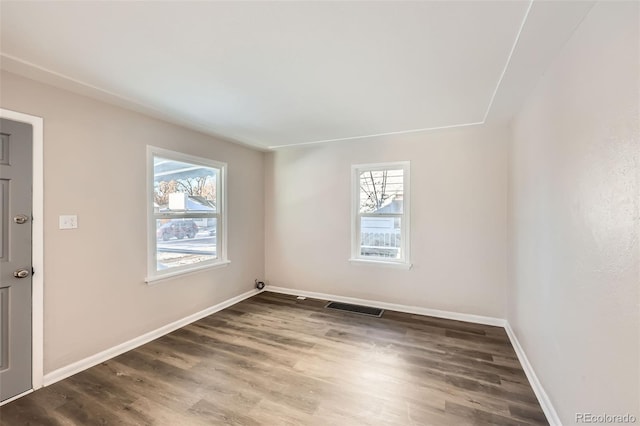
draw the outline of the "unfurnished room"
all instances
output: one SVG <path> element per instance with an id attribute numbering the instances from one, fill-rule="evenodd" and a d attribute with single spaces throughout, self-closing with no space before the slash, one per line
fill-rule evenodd
<path id="1" fill-rule="evenodd" d="M 208 1 L 0 1 L 0 425 L 343 425 L 559 425 L 640 423 L 640 1 Z"/>

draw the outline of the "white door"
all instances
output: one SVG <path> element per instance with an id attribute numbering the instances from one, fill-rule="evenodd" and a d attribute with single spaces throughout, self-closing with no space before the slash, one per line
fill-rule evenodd
<path id="1" fill-rule="evenodd" d="M 0 401 L 13 397 L 32 388 L 32 277 L 32 223 L 32 125 L 0 118 L 0 216 L 2 220 L 0 224 Z"/>

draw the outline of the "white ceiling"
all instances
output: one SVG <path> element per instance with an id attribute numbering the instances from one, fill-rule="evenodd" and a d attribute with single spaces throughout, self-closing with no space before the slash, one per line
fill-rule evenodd
<path id="1" fill-rule="evenodd" d="M 464 1 L 250 2 L 177 1 L 161 2 L 39 2 L 1 1 L 0 10 L 2 68 L 81 93 L 176 122 L 230 140 L 262 148 L 267 148 L 484 123 L 488 119 L 506 119 L 516 110 L 589 9 L 592 2 Z"/>

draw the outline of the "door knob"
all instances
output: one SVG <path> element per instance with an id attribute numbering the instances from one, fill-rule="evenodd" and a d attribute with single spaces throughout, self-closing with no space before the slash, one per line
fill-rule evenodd
<path id="1" fill-rule="evenodd" d="M 19 269 L 14 272 L 14 277 L 19 278 L 25 278 L 29 276 L 29 271 L 26 269 Z"/>
<path id="2" fill-rule="evenodd" d="M 29 218 L 25 215 L 21 214 L 14 216 L 13 221 L 17 224 L 23 224 L 27 222 Z"/>

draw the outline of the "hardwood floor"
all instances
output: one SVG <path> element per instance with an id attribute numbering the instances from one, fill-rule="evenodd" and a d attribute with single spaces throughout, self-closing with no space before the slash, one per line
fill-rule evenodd
<path id="1" fill-rule="evenodd" d="M 509 425 L 548 424 L 505 332 L 502 328 L 386 311 L 380 319 L 324 309 L 325 301 L 309 299 L 299 300 L 292 296 L 262 293 L 106 362 L 21 398 L 0 408 L 1 425 L 300 425 L 453 425 L 488 424 Z"/>

